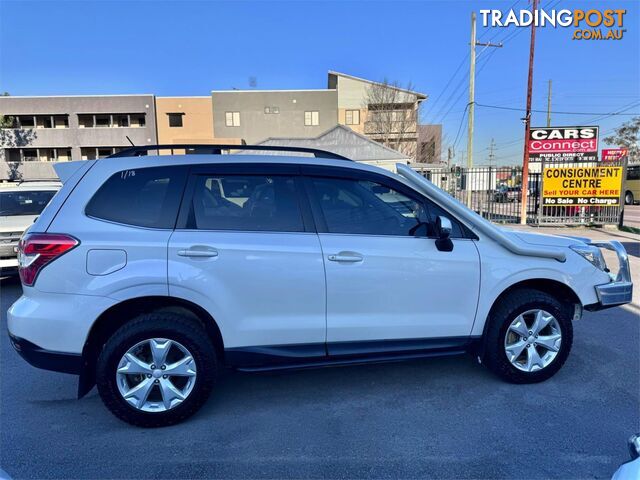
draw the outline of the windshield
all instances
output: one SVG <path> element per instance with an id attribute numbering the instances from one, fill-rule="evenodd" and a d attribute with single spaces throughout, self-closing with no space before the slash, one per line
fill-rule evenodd
<path id="1" fill-rule="evenodd" d="M 57 191 L 26 191 L 0 192 L 0 216 L 36 215 L 39 215 Z"/>

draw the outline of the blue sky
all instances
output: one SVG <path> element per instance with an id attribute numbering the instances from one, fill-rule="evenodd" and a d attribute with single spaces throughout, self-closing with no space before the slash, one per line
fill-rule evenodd
<path id="1" fill-rule="evenodd" d="M 376 80 L 390 78 L 431 96 L 424 108 L 425 123 L 444 123 L 445 145 L 453 144 L 459 128 L 456 161 L 461 161 L 466 147 L 466 124 L 463 117 L 467 100 L 470 12 L 488 8 L 508 9 L 515 0 L 451 1 L 353 1 L 227 2 L 205 1 L 14 1 L 0 0 L 0 90 L 16 95 L 151 93 L 158 95 L 206 95 L 213 89 L 249 88 L 249 77 L 255 77 L 259 89 L 326 88 L 328 69 Z M 547 80 L 553 79 L 553 110 L 572 112 L 612 112 L 627 108 L 627 113 L 640 112 L 640 2 L 629 0 L 576 1 L 564 0 L 541 0 L 542 7 L 567 8 L 626 8 L 624 39 L 617 41 L 572 41 L 572 29 L 545 27 L 537 30 L 533 109 L 546 110 Z M 524 108 L 528 57 L 529 29 L 478 28 L 479 40 L 505 41 L 503 49 L 479 49 L 476 103 Z M 475 164 L 485 163 L 491 138 L 495 138 L 497 163 L 517 163 L 522 157 L 522 112 L 476 107 Z M 599 124 L 603 134 L 631 117 L 621 116 L 593 120 L 597 115 L 553 115 L 554 125 Z M 546 114 L 533 115 L 533 125 L 544 125 Z M 514 9 L 527 8 L 528 0 L 517 0 Z"/>

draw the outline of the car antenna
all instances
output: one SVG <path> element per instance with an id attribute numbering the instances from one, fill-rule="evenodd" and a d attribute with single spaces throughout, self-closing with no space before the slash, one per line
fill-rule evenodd
<path id="1" fill-rule="evenodd" d="M 125 136 L 125 137 L 131 145 L 135 147 L 135 145 L 129 137 L 130 136 Z"/>

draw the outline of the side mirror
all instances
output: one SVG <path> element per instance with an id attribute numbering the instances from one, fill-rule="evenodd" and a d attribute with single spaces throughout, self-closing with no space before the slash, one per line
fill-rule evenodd
<path id="1" fill-rule="evenodd" d="M 439 239 L 447 239 L 451 236 L 452 230 L 452 224 L 449 218 L 442 216 L 438 216 L 436 219 L 436 233 Z"/>
<path id="2" fill-rule="evenodd" d="M 438 237 L 435 242 L 436 248 L 440 251 L 449 252 L 453 250 L 453 243 L 450 238 L 452 231 L 452 224 L 450 219 L 446 217 L 442 216 L 438 216 L 435 223 L 436 233 Z"/>

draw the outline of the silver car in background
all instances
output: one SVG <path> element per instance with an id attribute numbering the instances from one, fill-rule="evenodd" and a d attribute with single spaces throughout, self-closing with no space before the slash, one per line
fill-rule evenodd
<path id="1" fill-rule="evenodd" d="M 16 273 L 18 264 L 16 248 L 20 238 L 26 230 L 34 221 L 61 187 L 61 183 L 53 181 L 41 182 L 33 181 L 0 185 L 0 275 Z"/>

